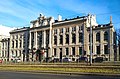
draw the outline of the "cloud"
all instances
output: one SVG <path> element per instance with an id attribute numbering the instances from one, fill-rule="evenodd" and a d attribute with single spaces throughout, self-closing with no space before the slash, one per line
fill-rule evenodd
<path id="1" fill-rule="evenodd" d="M 7 27 L 7 26 L 0 25 L 0 35 L 10 36 L 9 32 L 14 29 L 16 28 Z"/>

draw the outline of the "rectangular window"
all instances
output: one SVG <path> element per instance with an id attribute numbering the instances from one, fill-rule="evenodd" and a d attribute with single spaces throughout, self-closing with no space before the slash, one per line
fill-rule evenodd
<path id="1" fill-rule="evenodd" d="M 63 37 L 64 36 L 60 35 L 60 44 L 63 44 Z"/>
<path id="2" fill-rule="evenodd" d="M 79 42 L 83 42 L 83 33 L 79 33 Z"/>
<path id="3" fill-rule="evenodd" d="M 96 53 L 99 54 L 100 54 L 100 46 L 96 46 Z"/>
<path id="4" fill-rule="evenodd" d="M 108 45 L 104 45 L 104 54 L 108 54 Z"/>
<path id="5" fill-rule="evenodd" d="M 75 55 L 75 47 L 72 47 L 72 55 Z"/>
<path id="6" fill-rule="evenodd" d="M 60 33 L 63 33 L 63 28 L 61 28 L 60 31 Z"/>
<path id="7" fill-rule="evenodd" d="M 69 44 L 69 34 L 66 34 L 66 44 Z"/>
<path id="8" fill-rule="evenodd" d="M 66 28 L 66 32 L 69 32 L 69 28 Z"/>
<path id="9" fill-rule="evenodd" d="M 54 36 L 54 44 L 57 45 L 57 36 Z"/>
<path id="10" fill-rule="evenodd" d="M 74 34 L 72 34 L 72 43 L 76 43 L 76 35 Z"/>
<path id="11" fill-rule="evenodd" d="M 54 56 L 56 56 L 56 48 L 54 48 Z"/>
<path id="12" fill-rule="evenodd" d="M 70 49 L 66 48 L 66 55 L 69 55 L 69 50 Z"/>
<path id="13" fill-rule="evenodd" d="M 72 32 L 76 31 L 76 27 L 72 27 Z"/>
<path id="14" fill-rule="evenodd" d="M 79 47 L 79 55 L 82 55 L 82 47 Z"/>
<path id="15" fill-rule="evenodd" d="M 57 29 L 54 29 L 54 34 L 57 34 Z"/>

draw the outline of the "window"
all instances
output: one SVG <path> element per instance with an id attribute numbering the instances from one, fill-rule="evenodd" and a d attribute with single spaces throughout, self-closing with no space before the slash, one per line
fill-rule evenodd
<path id="1" fill-rule="evenodd" d="M 56 48 L 54 48 L 54 56 L 56 56 Z"/>
<path id="2" fill-rule="evenodd" d="M 79 47 L 79 55 L 82 55 L 82 47 Z"/>
<path id="3" fill-rule="evenodd" d="M 79 26 L 79 31 L 82 31 L 83 30 L 83 26 Z"/>
<path id="4" fill-rule="evenodd" d="M 70 49 L 66 48 L 66 55 L 69 55 L 69 50 Z"/>
<path id="5" fill-rule="evenodd" d="M 22 41 L 20 40 L 19 48 L 20 47 L 21 49 L 22 45 Z"/>
<path id="6" fill-rule="evenodd" d="M 12 36 L 12 39 L 14 39 L 14 36 Z"/>
<path id="7" fill-rule="evenodd" d="M 105 32 L 104 35 L 104 41 L 108 41 L 108 32 Z"/>
<path id="8" fill-rule="evenodd" d="M 47 36 L 46 41 L 47 46 L 49 43 L 49 30 L 46 30 L 46 38 Z M 41 40 L 42 40 L 42 39 L 41 38 Z"/>
<path id="9" fill-rule="evenodd" d="M 79 42 L 83 42 L 83 33 L 79 33 Z"/>
<path id="10" fill-rule="evenodd" d="M 72 32 L 76 31 L 76 27 L 72 27 Z"/>
<path id="11" fill-rule="evenodd" d="M 16 35 L 16 39 L 18 39 L 18 35 Z"/>
<path id="12" fill-rule="evenodd" d="M 63 37 L 64 36 L 60 35 L 60 44 L 63 44 Z"/>
<path id="13" fill-rule="evenodd" d="M 60 33 L 63 33 L 63 28 L 61 28 L 60 31 Z"/>
<path id="14" fill-rule="evenodd" d="M 16 57 L 17 55 L 17 49 L 16 51 Z"/>
<path id="15" fill-rule="evenodd" d="M 21 55 L 21 50 L 19 50 L 19 58 Z"/>
<path id="16" fill-rule="evenodd" d="M 72 34 L 72 43 L 76 43 L 76 35 L 74 34 Z"/>
<path id="17" fill-rule="evenodd" d="M 104 45 L 104 54 L 108 54 L 108 45 Z"/>
<path id="18" fill-rule="evenodd" d="M 37 38 L 38 42 L 38 46 L 41 47 L 42 45 L 42 31 L 39 31 L 38 34 L 38 40 Z M 34 39 L 31 40 L 34 42 Z M 33 34 L 33 36 L 34 36 L 34 35 Z M 34 46 L 34 43 L 33 44 Z"/>
<path id="19" fill-rule="evenodd" d="M 96 41 L 100 42 L 100 33 L 99 31 L 96 35 Z"/>
<path id="20" fill-rule="evenodd" d="M 57 34 L 57 29 L 54 29 L 54 34 Z"/>
<path id="21" fill-rule="evenodd" d="M 72 55 L 75 55 L 75 47 L 72 47 Z"/>
<path id="22" fill-rule="evenodd" d="M 69 32 L 69 28 L 66 28 L 66 32 Z"/>
<path id="23" fill-rule="evenodd" d="M 16 48 L 18 48 L 18 40 L 16 40 Z"/>
<path id="24" fill-rule="evenodd" d="M 99 54 L 100 54 L 100 46 L 96 46 L 96 53 Z"/>
<path id="25" fill-rule="evenodd" d="M 66 34 L 66 44 L 69 44 L 69 34 Z"/>
<path id="26" fill-rule="evenodd" d="M 35 33 L 31 32 L 31 45 L 32 49 L 34 45 L 34 34 Z"/>
<path id="27" fill-rule="evenodd" d="M 57 45 L 57 36 L 54 36 L 54 44 Z"/>
<path id="28" fill-rule="evenodd" d="M 14 41 L 12 41 L 12 48 L 14 48 Z"/>

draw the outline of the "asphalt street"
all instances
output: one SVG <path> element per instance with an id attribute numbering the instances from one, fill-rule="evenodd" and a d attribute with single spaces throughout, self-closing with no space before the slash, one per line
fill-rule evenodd
<path id="1" fill-rule="evenodd" d="M 5 72 L 0 71 L 0 79 L 120 79 L 120 77 L 110 76 L 99 76 L 85 75 L 75 75 L 61 74 L 51 74 L 43 73 L 45 74 L 40 73 L 36 73 L 26 72 L 12 72 L 8 71 L 10 72 L 3 71 Z"/>

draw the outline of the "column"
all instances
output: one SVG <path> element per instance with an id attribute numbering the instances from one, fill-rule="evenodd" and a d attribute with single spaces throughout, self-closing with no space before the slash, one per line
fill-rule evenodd
<path id="1" fill-rule="evenodd" d="M 63 28 L 63 47 L 65 44 L 65 39 L 66 41 L 65 34 L 65 30 L 67 29 Z"/>
<path id="2" fill-rule="evenodd" d="M 69 30 L 69 45 L 73 44 L 72 43 L 72 36 L 71 31 L 72 33 L 72 27 L 70 27 Z"/>
<path id="3" fill-rule="evenodd" d="M 37 50 L 37 30 L 35 33 L 35 47 Z"/>
<path id="4" fill-rule="evenodd" d="M 44 29 L 43 38 L 44 38 L 43 40 L 44 44 L 43 42 L 43 47 L 46 48 L 46 31 Z"/>
<path id="5" fill-rule="evenodd" d="M 29 49 L 31 49 L 31 31 L 30 33 L 29 44 Z"/>

